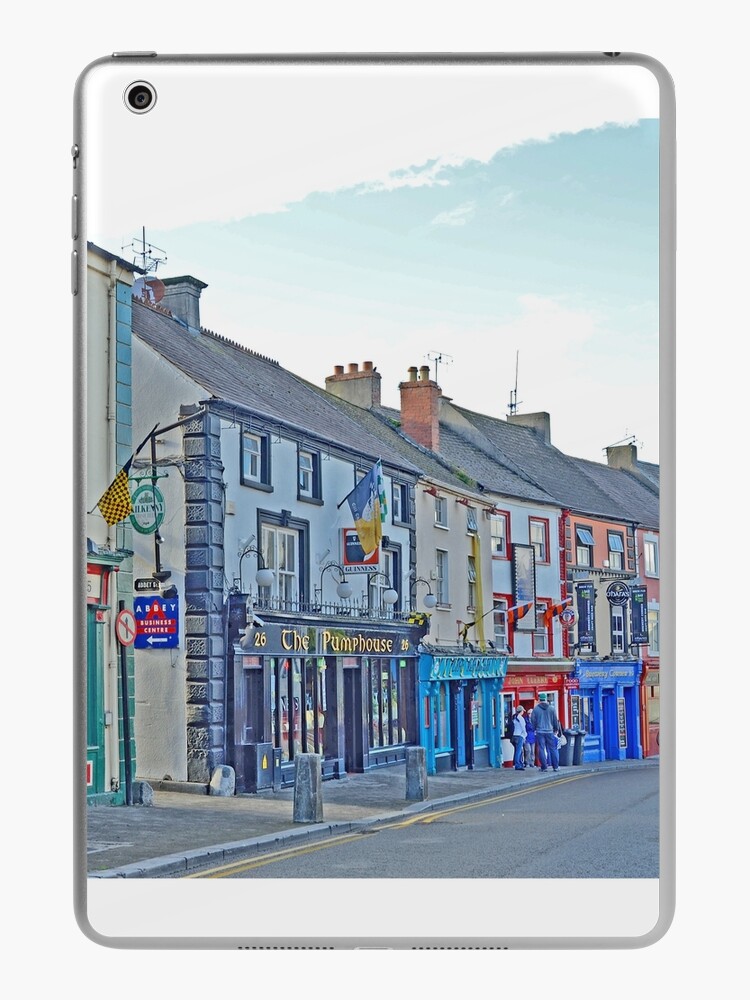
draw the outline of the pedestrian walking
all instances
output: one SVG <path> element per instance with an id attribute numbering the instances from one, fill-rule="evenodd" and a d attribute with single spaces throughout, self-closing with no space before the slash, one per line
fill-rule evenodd
<path id="1" fill-rule="evenodd" d="M 524 746 L 527 733 L 526 723 L 524 718 L 525 710 L 523 706 L 519 705 L 515 709 L 513 717 L 513 733 L 512 740 L 514 748 L 514 756 L 513 761 L 515 769 L 520 770 L 524 769 L 523 758 Z"/>
<path id="2" fill-rule="evenodd" d="M 536 767 L 535 757 L 536 753 L 536 736 L 532 720 L 532 713 L 527 713 L 524 718 L 526 725 L 526 740 L 524 744 L 524 767 Z"/>
<path id="3" fill-rule="evenodd" d="M 554 710 L 548 702 L 546 692 L 539 693 L 538 703 L 531 713 L 531 721 L 536 734 L 536 741 L 538 750 L 540 770 L 545 772 L 550 765 L 555 772 L 559 770 L 559 756 L 557 744 L 557 737 L 561 731 L 560 723 Z"/>

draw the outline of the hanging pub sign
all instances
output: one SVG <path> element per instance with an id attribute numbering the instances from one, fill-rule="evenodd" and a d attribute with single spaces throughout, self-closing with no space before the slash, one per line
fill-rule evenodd
<path id="1" fill-rule="evenodd" d="M 132 494 L 132 506 L 133 510 L 130 516 L 130 521 L 135 530 L 142 534 L 149 534 L 157 531 L 163 521 L 165 513 L 165 503 L 163 495 L 157 486 L 150 484 L 145 484 L 138 487 Z"/>
<path id="2" fill-rule="evenodd" d="M 371 573 L 379 569 L 380 550 L 378 546 L 369 556 L 365 554 L 355 528 L 343 528 L 342 533 L 342 557 L 341 564 L 346 573 L 359 572 Z"/>
<path id="3" fill-rule="evenodd" d="M 517 621 L 516 630 L 520 632 L 532 632 L 536 630 L 536 615 L 533 611 L 536 601 L 535 558 L 535 552 L 533 546 L 520 544 L 512 544 L 512 551 L 513 595 L 515 606 L 531 602 L 532 606 L 532 611 L 526 614 Z"/>
<path id="4" fill-rule="evenodd" d="M 632 586 L 631 591 L 631 618 L 632 644 L 645 645 L 649 642 L 648 625 L 647 588 L 643 586 Z"/>
<path id="5" fill-rule="evenodd" d="M 585 583 L 577 583 L 576 590 L 578 621 L 578 643 L 583 646 L 595 647 L 596 638 L 595 629 L 595 589 L 592 580 Z"/>

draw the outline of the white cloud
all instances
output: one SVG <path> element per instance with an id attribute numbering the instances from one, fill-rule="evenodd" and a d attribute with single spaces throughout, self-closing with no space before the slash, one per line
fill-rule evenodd
<path id="1" fill-rule="evenodd" d="M 476 203 L 473 201 L 468 201 L 451 210 L 440 213 L 432 219 L 431 224 L 432 225 L 463 226 L 474 217 Z"/>

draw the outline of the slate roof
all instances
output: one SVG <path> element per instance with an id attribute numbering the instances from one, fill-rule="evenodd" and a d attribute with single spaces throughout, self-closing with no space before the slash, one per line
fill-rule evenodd
<path id="1" fill-rule="evenodd" d="M 659 497 L 650 486 L 643 483 L 638 476 L 626 470 L 615 469 L 603 464 L 577 458 L 575 461 L 584 473 L 592 479 L 597 485 L 620 505 L 629 512 L 630 519 L 643 527 L 659 529 Z"/>
<path id="2" fill-rule="evenodd" d="M 452 405 L 489 443 L 497 457 L 523 469 L 533 483 L 546 492 L 562 507 L 600 517 L 623 520 L 632 520 L 625 506 L 616 498 L 605 492 L 592 476 L 586 474 L 577 461 L 545 442 L 542 436 L 532 429 Z"/>
<path id="3" fill-rule="evenodd" d="M 215 399 L 245 408 L 273 423 L 283 425 L 300 433 L 341 446 L 368 461 L 381 457 L 384 462 L 416 475 L 421 471 L 397 450 L 388 448 L 382 438 L 370 435 L 360 422 L 355 422 L 331 401 L 328 395 L 316 391 L 303 379 L 286 370 L 275 361 L 207 330 L 192 334 L 166 310 L 155 308 L 134 297 L 132 324 L 133 333 L 186 375 L 198 383 Z"/>
<path id="4" fill-rule="evenodd" d="M 466 438 L 445 423 L 441 423 L 439 431 L 440 459 L 456 472 L 463 473 L 476 483 L 480 483 L 486 491 L 544 504 L 556 504 L 554 497 L 531 482 L 520 468 L 513 468 L 503 461 L 503 456 L 492 453 L 492 446 L 488 441 L 484 449 L 476 443 Z M 375 410 L 382 418 L 399 423 L 400 415 L 398 410 L 381 407 Z M 421 449 L 429 455 L 434 453 Z M 402 435 L 407 442 L 412 440 Z"/>

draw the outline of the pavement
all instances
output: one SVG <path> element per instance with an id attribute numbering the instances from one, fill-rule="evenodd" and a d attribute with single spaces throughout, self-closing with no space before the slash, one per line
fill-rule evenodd
<path id="1" fill-rule="evenodd" d="M 427 799 L 416 802 L 407 800 L 404 763 L 322 782 L 323 822 L 306 824 L 293 821 L 294 787 L 228 796 L 200 793 L 154 787 L 151 805 L 115 806 L 99 805 L 86 808 L 87 871 L 90 878 L 174 878 L 205 866 L 225 863 L 278 847 L 314 840 L 415 814 L 496 796 L 515 788 L 593 772 L 658 766 L 658 756 L 642 760 L 608 761 L 561 767 L 557 773 L 538 769 L 484 768 L 427 776 Z"/>

